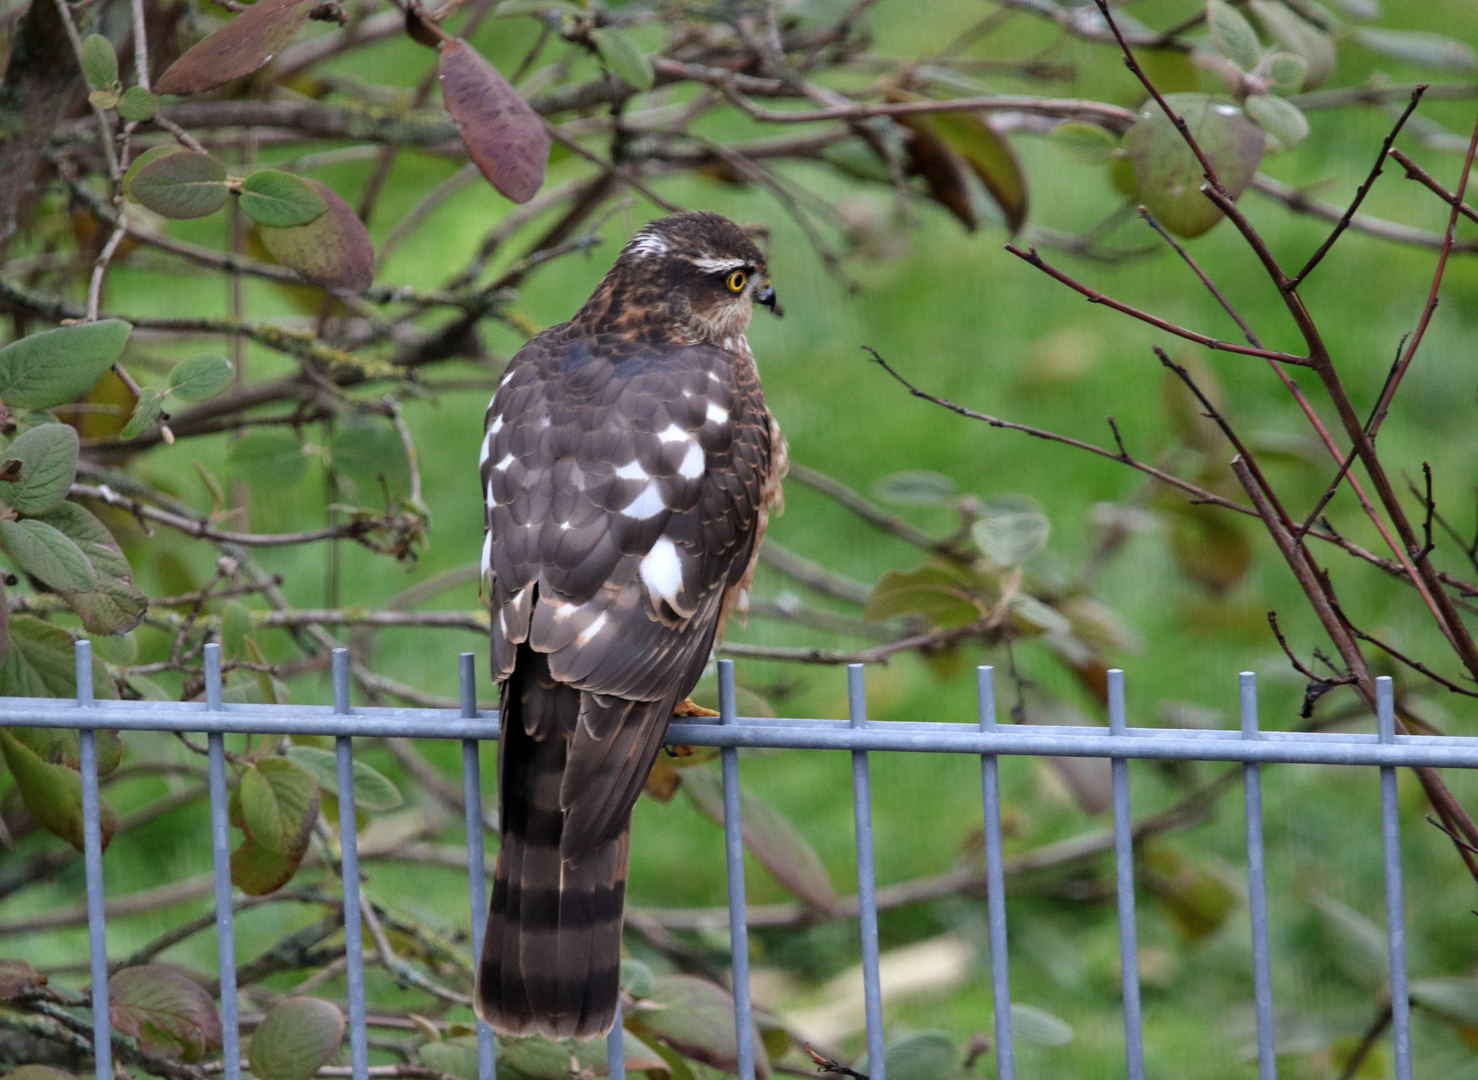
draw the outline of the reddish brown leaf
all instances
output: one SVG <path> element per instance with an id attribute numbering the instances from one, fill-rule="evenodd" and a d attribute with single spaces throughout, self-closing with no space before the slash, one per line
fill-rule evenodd
<path id="1" fill-rule="evenodd" d="M 927 117 L 902 115 L 894 118 L 898 123 L 911 131 L 906 169 L 909 174 L 923 177 L 929 190 L 929 196 L 950 211 L 970 233 L 977 229 L 977 218 L 966 178 L 970 168 L 966 160 L 938 136 Z"/>
<path id="2" fill-rule="evenodd" d="M 305 178 L 304 182 L 320 194 L 328 206 L 325 212 L 307 224 L 288 227 L 260 227 L 259 231 L 263 244 L 277 260 L 297 271 L 309 280 L 327 289 L 358 294 L 373 282 L 374 252 L 369 235 L 353 210 L 329 188 L 317 180 Z"/>
<path id="3" fill-rule="evenodd" d="M 518 204 L 529 201 L 543 183 L 550 143 L 542 120 L 495 67 L 464 41 L 453 39 L 442 47 L 440 74 L 444 102 L 474 163 L 497 190 Z"/>
<path id="4" fill-rule="evenodd" d="M 187 51 L 159 78 L 154 88 L 157 93 L 192 94 L 212 90 L 265 65 L 283 48 L 307 19 L 313 0 L 258 0 L 252 7 L 207 36 Z"/>
<path id="5" fill-rule="evenodd" d="M 0 1001 L 12 1000 L 28 990 L 45 986 L 48 978 L 38 973 L 22 960 L 14 959 L 0 959 Z"/>
<path id="6" fill-rule="evenodd" d="M 198 1061 L 206 1052 L 221 1047 L 222 1035 L 221 1022 L 210 995 L 197 984 L 166 965 L 146 964 L 121 969 L 109 979 L 110 1013 L 114 1027 L 138 1039 L 142 1050 L 159 1056 L 180 1058 L 187 1062 Z"/>

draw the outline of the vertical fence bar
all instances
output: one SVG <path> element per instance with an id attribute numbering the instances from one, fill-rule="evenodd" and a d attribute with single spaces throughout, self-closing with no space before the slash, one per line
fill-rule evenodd
<path id="1" fill-rule="evenodd" d="M 368 1070 L 364 968 L 353 772 L 353 740 L 351 736 L 336 736 L 336 746 L 346 967 L 350 1025 L 351 1062 L 354 1080 L 367 1080 Z M 348 651 L 342 647 L 332 651 L 332 671 L 334 710 L 338 715 L 348 715 L 350 711 Z"/>
<path id="2" fill-rule="evenodd" d="M 999 785 L 998 759 L 995 754 L 981 755 L 982 789 L 984 816 L 988 914 L 997 1063 L 998 1080 L 1014 1080 L 1014 1052 L 1010 1006 L 1010 991 Z M 977 670 L 978 712 L 979 729 L 983 732 L 994 732 L 997 728 L 992 666 L 979 666 Z"/>
<path id="3" fill-rule="evenodd" d="M 1385 766 L 1380 768 L 1382 835 L 1384 861 L 1394 1060 L 1397 1080 L 1411 1080 L 1412 1073 L 1409 999 L 1397 780 L 1395 767 Z M 1383 743 L 1395 743 L 1395 721 L 1393 683 L 1389 676 L 1377 678 L 1377 713 L 1379 740 Z"/>
<path id="4" fill-rule="evenodd" d="M 608 1077 L 612 1080 L 626 1080 L 624 1052 L 624 1025 L 623 1012 L 618 998 L 613 1025 L 607 1036 L 607 1051 Z"/>
<path id="5" fill-rule="evenodd" d="M 721 751 L 724 810 L 724 822 L 731 944 L 733 993 L 738 1054 L 738 1075 L 741 1080 L 755 1080 L 752 1011 L 750 995 L 748 943 L 744 871 L 744 853 L 737 748 L 727 747 Z M 733 660 L 719 660 L 718 665 L 719 701 L 722 724 L 735 724 L 737 719 Z"/>
<path id="6" fill-rule="evenodd" d="M 1115 757 L 1111 763 L 1113 812 L 1125 1034 L 1128 1080 L 1143 1080 L 1144 1076 L 1140 990 L 1138 962 L 1134 875 L 1134 854 L 1127 759 Z M 1121 669 L 1112 669 L 1107 672 L 1108 682 L 1110 731 L 1113 736 L 1127 735 L 1123 673 Z"/>
<path id="7" fill-rule="evenodd" d="M 97 1080 L 113 1080 L 108 985 L 108 971 L 104 901 L 99 784 L 97 767 L 96 728 L 79 728 L 79 765 L 82 801 L 86 890 L 90 956 L 93 1029 Z M 75 643 L 75 673 L 78 709 L 95 708 L 91 643 L 84 640 Z"/>
<path id="8" fill-rule="evenodd" d="M 207 734 L 211 830 L 222 1027 L 222 1047 L 225 1080 L 240 1080 L 240 1052 L 232 884 L 230 874 L 230 843 L 224 735 L 218 731 Z M 204 671 L 207 710 L 213 712 L 222 710 L 222 673 L 220 644 L 209 643 L 204 646 Z"/>
<path id="9" fill-rule="evenodd" d="M 1248 864 L 1248 888 L 1252 938 L 1256 1023 L 1260 1080 L 1277 1080 L 1270 960 L 1270 938 L 1266 891 L 1261 778 L 1260 764 L 1248 761 L 1244 766 L 1244 795 Z M 1255 673 L 1248 671 L 1239 674 L 1241 732 L 1244 739 L 1256 739 L 1260 737 Z"/>
<path id="10" fill-rule="evenodd" d="M 869 1080 L 886 1080 L 879 966 L 879 949 L 869 764 L 867 751 L 853 751 L 852 758 L 855 827 L 859 888 L 859 919 L 862 943 L 868 1065 Z M 849 664 L 848 671 L 849 718 L 852 728 L 864 728 L 867 718 L 864 665 Z"/>
<path id="11" fill-rule="evenodd" d="M 480 742 L 475 739 L 464 739 L 462 743 L 465 813 L 469 875 L 469 894 L 474 965 L 479 965 L 488 912 L 484 841 L 484 815 L 480 760 Z M 470 719 L 477 716 L 474 653 L 464 652 L 459 655 L 459 692 L 461 717 Z M 494 1035 L 487 1023 L 477 1019 L 479 1080 L 496 1080 Z"/>

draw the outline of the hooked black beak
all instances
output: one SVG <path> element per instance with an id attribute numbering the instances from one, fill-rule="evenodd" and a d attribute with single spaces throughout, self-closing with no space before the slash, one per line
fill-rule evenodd
<path id="1" fill-rule="evenodd" d="M 755 294 L 755 302 L 768 307 L 775 316 L 783 316 L 784 312 L 783 308 L 778 302 L 775 290 L 768 279 Z"/>

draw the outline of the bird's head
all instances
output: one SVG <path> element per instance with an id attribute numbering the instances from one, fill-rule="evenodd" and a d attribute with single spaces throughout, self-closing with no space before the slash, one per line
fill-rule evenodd
<path id="1" fill-rule="evenodd" d="M 740 227 L 721 215 L 707 211 L 687 211 L 649 222 L 625 247 L 590 303 L 607 326 L 614 314 L 625 323 L 625 315 L 638 313 L 643 325 L 680 339 L 728 346 L 747 329 L 756 303 L 769 307 L 776 315 L 783 314 L 769 279 L 765 256 Z"/>

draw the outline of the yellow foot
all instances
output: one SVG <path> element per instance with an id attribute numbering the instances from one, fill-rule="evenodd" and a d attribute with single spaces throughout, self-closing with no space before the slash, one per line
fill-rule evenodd
<path id="1" fill-rule="evenodd" d="M 718 711 L 705 708 L 694 703 L 689 697 L 674 706 L 673 715 L 679 717 L 717 717 L 721 715 Z"/>

